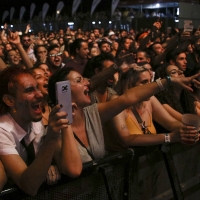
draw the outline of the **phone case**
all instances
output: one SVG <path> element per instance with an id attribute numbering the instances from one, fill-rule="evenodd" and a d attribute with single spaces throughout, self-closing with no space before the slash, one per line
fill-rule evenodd
<path id="1" fill-rule="evenodd" d="M 70 82 L 68 81 L 64 81 L 60 82 L 57 82 L 56 85 L 56 90 L 57 104 L 62 104 L 63 107 L 59 110 L 64 111 L 67 113 L 67 117 L 66 117 L 68 120 L 70 125 L 73 121 L 72 111 L 71 98 L 71 91 Z"/>

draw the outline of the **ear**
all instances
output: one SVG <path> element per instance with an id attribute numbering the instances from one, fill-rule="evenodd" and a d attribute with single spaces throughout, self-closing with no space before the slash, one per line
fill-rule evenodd
<path id="1" fill-rule="evenodd" d="M 170 61 L 169 61 L 171 65 L 175 65 L 175 63 L 171 58 Z"/>
<path id="2" fill-rule="evenodd" d="M 150 63 L 151 59 L 149 58 L 147 58 L 147 62 Z"/>
<path id="3" fill-rule="evenodd" d="M 10 95 L 8 94 L 4 94 L 3 96 L 3 100 L 6 105 L 10 107 L 13 107 L 14 105 L 14 98 Z"/>
<path id="4" fill-rule="evenodd" d="M 94 70 L 95 74 L 98 74 L 100 72 L 98 68 L 94 68 L 96 69 Z"/>

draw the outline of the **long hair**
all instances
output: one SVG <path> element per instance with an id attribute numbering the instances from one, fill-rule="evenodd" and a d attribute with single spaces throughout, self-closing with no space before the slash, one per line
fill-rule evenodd
<path id="1" fill-rule="evenodd" d="M 145 68 L 141 66 L 138 66 L 134 68 L 131 68 L 127 71 L 121 74 L 117 85 L 117 89 L 116 89 L 118 94 L 120 95 L 124 94 L 124 92 L 131 88 L 136 86 L 136 84 L 139 79 L 140 74 L 146 71 L 148 72 L 149 71 Z"/>

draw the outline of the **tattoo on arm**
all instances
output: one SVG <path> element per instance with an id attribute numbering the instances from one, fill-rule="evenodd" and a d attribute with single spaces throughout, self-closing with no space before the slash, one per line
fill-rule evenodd
<path id="1" fill-rule="evenodd" d="M 123 130 L 127 129 L 127 125 L 126 124 L 122 124 L 124 125 L 121 125 L 121 129 Z"/>

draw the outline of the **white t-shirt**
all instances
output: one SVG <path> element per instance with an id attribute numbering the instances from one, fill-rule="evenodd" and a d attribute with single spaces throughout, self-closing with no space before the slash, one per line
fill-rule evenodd
<path id="1" fill-rule="evenodd" d="M 45 131 L 44 132 L 44 127 L 41 121 L 37 122 L 32 122 L 30 125 L 30 129 L 29 133 L 25 132 L 15 121 L 9 113 L 6 114 L 1 116 L 0 117 L 0 155 L 4 155 L 15 154 L 19 155 L 25 162 L 27 158 L 27 154 L 25 149 L 23 146 L 20 142 L 24 137 L 24 139 L 27 146 L 33 139 L 33 145 L 35 150 L 35 154 L 37 154 L 42 141 L 42 136 L 44 135 Z"/>

